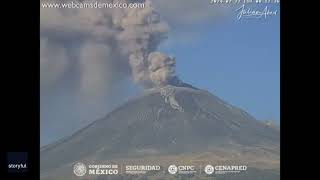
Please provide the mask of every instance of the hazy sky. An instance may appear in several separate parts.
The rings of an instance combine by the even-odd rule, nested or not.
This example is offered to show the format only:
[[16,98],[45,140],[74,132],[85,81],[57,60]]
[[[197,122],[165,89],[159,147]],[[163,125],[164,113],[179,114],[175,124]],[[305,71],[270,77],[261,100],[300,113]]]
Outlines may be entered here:
[[[219,20],[213,19],[211,22],[210,19],[198,24],[197,26],[187,25],[182,28],[177,27],[172,29],[169,39],[161,45],[161,50],[176,56],[177,64],[177,72],[182,79],[198,87],[206,89],[232,104],[242,108],[258,119],[265,120],[280,120],[280,15],[257,19],[244,19],[239,22],[236,18],[236,13],[232,12],[228,17]],[[277,6],[272,8],[280,9]]]

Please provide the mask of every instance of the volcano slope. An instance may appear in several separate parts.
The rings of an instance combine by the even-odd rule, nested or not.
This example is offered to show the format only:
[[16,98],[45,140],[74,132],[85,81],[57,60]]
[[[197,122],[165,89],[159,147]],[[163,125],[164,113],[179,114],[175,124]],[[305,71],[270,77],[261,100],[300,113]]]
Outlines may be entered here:
[[[78,179],[72,172],[72,165],[76,162],[103,164],[103,162],[111,162],[121,164],[129,163],[144,164],[156,163],[165,166],[180,163],[184,164],[189,163],[200,165],[211,164],[244,164],[248,166],[247,175],[239,176],[231,176],[235,179],[279,179],[280,136],[279,129],[275,128],[257,120],[244,111],[225,102],[209,92],[191,87],[184,87],[166,86],[166,87],[147,90],[140,96],[130,100],[110,113],[105,117],[94,122],[74,134],[55,143],[41,148],[41,179]],[[221,180],[228,176],[220,176]]]

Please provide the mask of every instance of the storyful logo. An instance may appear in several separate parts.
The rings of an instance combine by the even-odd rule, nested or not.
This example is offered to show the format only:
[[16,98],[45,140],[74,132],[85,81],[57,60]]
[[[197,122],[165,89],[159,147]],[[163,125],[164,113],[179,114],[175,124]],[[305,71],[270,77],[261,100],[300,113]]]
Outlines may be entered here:
[[7,155],[7,164],[8,172],[11,173],[23,173],[28,172],[28,156],[27,152],[8,152]]

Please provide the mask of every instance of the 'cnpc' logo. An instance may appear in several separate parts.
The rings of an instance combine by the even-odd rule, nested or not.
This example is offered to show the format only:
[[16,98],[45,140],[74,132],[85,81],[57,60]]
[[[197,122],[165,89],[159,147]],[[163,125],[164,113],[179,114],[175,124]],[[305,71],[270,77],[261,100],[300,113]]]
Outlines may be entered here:
[[171,174],[176,174],[178,171],[178,167],[175,165],[170,165],[168,168],[168,172]]

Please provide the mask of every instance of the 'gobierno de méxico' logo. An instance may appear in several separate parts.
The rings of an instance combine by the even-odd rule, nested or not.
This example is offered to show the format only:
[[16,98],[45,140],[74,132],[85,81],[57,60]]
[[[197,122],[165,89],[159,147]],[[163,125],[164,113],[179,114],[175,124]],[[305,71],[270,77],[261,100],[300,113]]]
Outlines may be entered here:
[[76,163],[73,168],[73,171],[76,176],[82,176],[86,174],[86,168],[85,164],[78,162],[80,163]]

